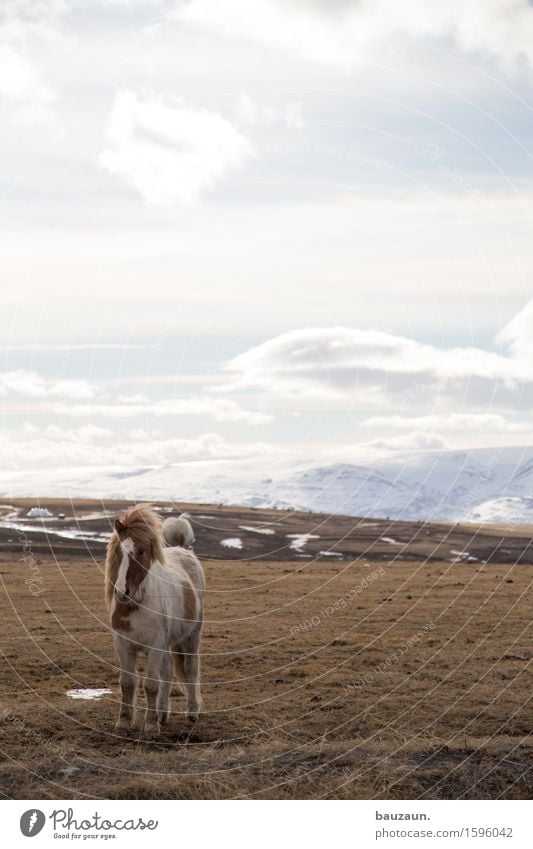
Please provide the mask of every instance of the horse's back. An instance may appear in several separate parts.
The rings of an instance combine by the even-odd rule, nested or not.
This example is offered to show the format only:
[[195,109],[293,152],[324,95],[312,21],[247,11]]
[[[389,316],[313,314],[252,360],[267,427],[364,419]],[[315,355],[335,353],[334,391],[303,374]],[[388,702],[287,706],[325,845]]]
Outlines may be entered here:
[[189,579],[200,598],[202,601],[205,588],[205,575],[201,563],[193,552],[181,547],[176,546],[164,548],[165,560],[168,566],[177,568],[182,570]]

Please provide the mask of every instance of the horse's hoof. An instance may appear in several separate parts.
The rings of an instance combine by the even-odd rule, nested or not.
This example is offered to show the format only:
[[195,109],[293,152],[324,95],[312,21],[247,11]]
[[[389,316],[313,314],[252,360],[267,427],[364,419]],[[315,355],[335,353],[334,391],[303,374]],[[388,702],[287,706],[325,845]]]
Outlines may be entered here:
[[130,724],[126,722],[120,720],[116,722],[114,728],[114,732],[121,734],[128,734],[130,731]]
[[143,733],[143,737],[149,740],[153,739],[157,739],[160,735],[160,728],[159,724],[152,724],[145,725]]
[[195,723],[199,721],[199,713],[197,712],[190,712],[187,715],[188,722]]
[[159,715],[159,722],[161,726],[167,725],[169,720],[169,712],[164,712]]

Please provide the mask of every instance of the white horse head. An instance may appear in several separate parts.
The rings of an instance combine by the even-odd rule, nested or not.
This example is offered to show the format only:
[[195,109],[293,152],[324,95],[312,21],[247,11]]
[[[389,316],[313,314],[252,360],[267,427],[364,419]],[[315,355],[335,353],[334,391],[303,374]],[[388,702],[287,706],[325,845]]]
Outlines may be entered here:
[[121,602],[139,602],[143,583],[154,562],[164,562],[163,547],[163,539],[160,519],[149,505],[136,505],[115,521],[115,532],[110,541],[106,566],[107,590],[108,603],[110,603],[114,591]]

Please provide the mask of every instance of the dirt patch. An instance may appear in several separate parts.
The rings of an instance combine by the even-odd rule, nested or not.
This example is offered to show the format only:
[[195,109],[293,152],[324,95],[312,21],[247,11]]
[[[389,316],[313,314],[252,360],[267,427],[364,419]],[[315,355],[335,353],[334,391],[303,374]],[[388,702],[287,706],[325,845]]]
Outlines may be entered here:
[[[157,743],[114,734],[113,726],[118,708],[118,672],[103,600],[103,547],[75,547],[75,556],[52,544],[25,562],[20,545],[13,553],[0,547],[3,672],[0,681],[0,789],[5,797],[18,798],[531,798],[533,743],[531,736],[531,567],[526,564],[426,561],[407,545],[401,558],[322,558],[296,563],[289,559],[204,559],[207,577],[206,624],[202,647],[202,671],[205,712],[197,726],[187,725],[182,697],[173,691],[171,724]],[[304,514],[285,526],[287,533],[316,533],[317,519]],[[66,696],[70,688],[111,688],[98,700],[74,701]],[[228,522],[248,525],[256,511],[234,511],[221,532],[228,536]],[[410,532],[396,526],[390,533],[395,540]]]

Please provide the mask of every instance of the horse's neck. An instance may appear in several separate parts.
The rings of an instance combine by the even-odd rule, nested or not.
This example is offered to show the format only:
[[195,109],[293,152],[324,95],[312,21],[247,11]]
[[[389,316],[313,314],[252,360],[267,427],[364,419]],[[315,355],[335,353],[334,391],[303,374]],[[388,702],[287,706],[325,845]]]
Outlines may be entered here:
[[157,559],[151,566],[145,579],[146,588],[149,592],[152,589],[156,589],[164,578],[165,566]]

